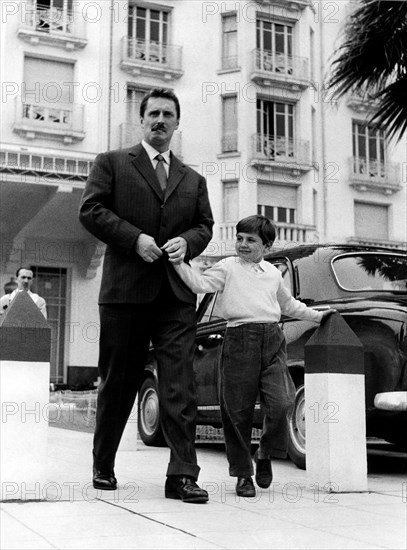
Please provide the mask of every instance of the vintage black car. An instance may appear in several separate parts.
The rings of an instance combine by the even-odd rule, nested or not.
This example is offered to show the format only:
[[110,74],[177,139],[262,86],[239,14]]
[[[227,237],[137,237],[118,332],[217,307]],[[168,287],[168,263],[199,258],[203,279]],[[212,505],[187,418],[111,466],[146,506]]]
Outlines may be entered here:
[[[335,308],[363,343],[364,354],[367,436],[379,438],[406,448],[407,435],[407,252],[402,250],[354,245],[305,245],[288,247],[268,254],[265,259],[281,270],[286,284],[291,290],[293,296],[315,309]],[[217,293],[205,295],[198,308],[198,325],[194,367],[198,400],[198,424],[220,427],[218,359],[226,324],[217,307]],[[289,421],[290,441],[289,456],[298,467],[305,468],[304,346],[318,326],[314,323],[282,316],[281,323],[288,345],[288,366],[297,389],[295,406]],[[138,424],[142,441],[148,445],[156,445],[164,443],[159,423],[159,400],[157,390],[157,374],[152,349],[150,359],[145,371],[145,379],[140,392]],[[259,405],[255,413],[255,426],[261,427],[262,415]]]

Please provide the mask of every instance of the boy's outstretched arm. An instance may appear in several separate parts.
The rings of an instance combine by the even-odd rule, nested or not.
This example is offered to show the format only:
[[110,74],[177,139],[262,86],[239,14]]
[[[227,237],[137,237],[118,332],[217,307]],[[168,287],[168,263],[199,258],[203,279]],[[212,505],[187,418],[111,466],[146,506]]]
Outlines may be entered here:
[[212,267],[208,269],[203,273],[199,273],[191,268],[188,264],[181,262],[183,263],[172,264],[175,270],[187,286],[195,293],[205,293],[219,291],[223,290],[226,277],[226,271],[223,263],[219,262]]

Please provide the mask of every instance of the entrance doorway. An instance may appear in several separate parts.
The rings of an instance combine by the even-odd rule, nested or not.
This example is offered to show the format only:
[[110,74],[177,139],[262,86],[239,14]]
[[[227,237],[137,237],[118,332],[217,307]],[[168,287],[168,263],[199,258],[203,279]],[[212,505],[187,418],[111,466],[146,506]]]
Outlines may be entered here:
[[65,339],[66,308],[67,306],[67,269],[63,268],[58,268],[31,266],[34,276],[33,292],[37,293],[45,299],[47,310],[47,320],[51,328],[51,347],[50,370],[50,383],[64,383],[64,361]]

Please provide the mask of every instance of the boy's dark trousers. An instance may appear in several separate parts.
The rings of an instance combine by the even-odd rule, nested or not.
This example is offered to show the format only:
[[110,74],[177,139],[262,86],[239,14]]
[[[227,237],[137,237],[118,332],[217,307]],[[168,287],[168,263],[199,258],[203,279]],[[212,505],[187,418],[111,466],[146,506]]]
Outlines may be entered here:
[[238,477],[249,477],[253,475],[253,466],[251,454],[251,440],[254,409],[258,392],[264,416],[263,430],[260,442],[260,449],[271,457],[282,458],[287,457],[288,439],[288,423],[287,418],[295,400],[295,387],[286,365],[286,343],[284,335],[278,323],[250,323],[227,328],[222,350],[221,363],[221,410],[230,476]]

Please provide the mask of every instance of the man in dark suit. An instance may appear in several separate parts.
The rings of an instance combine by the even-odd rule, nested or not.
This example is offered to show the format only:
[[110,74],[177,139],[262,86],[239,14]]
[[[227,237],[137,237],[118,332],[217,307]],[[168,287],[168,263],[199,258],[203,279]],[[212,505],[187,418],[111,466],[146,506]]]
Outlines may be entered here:
[[203,251],[211,239],[213,222],[205,179],[174,156],[169,149],[171,138],[179,124],[180,108],[178,99],[171,90],[153,89],[145,96],[140,106],[140,114],[144,137],[141,143],[132,148],[104,153],[96,157],[80,204],[80,222],[96,237],[107,244],[99,298],[101,330],[100,334],[99,367],[101,382],[99,388],[93,454],[93,484],[96,489],[114,490],[117,486],[114,470],[115,455],[141,382],[148,355],[150,340],[154,345],[158,368],[161,423],[170,452],[165,491],[166,498],[177,498],[187,502],[207,502],[208,494],[196,484],[199,472],[195,448],[196,402],[193,374],[193,358],[196,324],[196,297],[177,276],[170,263],[194,258]]

